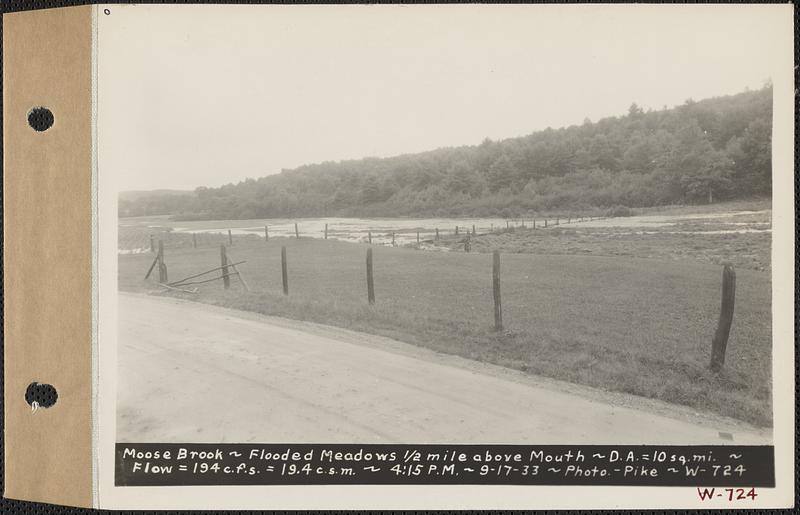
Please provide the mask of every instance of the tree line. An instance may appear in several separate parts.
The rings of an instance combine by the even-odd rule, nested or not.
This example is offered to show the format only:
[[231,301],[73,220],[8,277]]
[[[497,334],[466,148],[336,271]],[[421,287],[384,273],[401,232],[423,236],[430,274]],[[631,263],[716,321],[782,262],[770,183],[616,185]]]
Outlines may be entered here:
[[513,216],[558,210],[584,210],[714,202],[771,195],[772,86],[768,85],[759,90],[699,101],[688,100],[675,108],[645,111],[634,103],[625,115],[558,129],[549,128],[526,136],[496,141],[486,139],[478,145],[439,149],[421,153],[306,165],[277,174],[214,188],[199,187],[190,195],[144,195],[119,201],[119,216],[168,214],[180,219],[237,219],[330,216]]

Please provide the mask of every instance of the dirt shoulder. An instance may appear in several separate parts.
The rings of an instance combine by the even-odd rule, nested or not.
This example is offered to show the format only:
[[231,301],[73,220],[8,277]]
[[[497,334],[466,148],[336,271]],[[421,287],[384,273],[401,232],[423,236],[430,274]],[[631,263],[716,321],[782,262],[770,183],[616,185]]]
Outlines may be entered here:
[[[247,437],[296,438],[310,419],[332,430],[319,435],[318,429],[309,429],[310,437],[348,441],[352,436],[377,441],[484,441],[519,443],[529,437],[537,443],[571,441],[630,443],[769,443],[772,433],[732,419],[698,412],[658,401],[571,384],[437,352],[390,339],[308,322],[301,322],[176,299],[121,293],[121,356],[131,357],[121,368],[120,438],[129,441],[144,438],[222,438]],[[166,412],[146,399],[148,395],[173,396],[187,383],[199,384],[200,375],[204,385],[214,385],[200,400],[224,399],[234,390],[240,398],[271,397],[281,409],[234,408],[236,421],[214,424],[215,409],[193,407],[196,397],[171,403]],[[197,434],[172,433],[174,425],[163,418],[177,416],[187,419],[187,427],[205,428]],[[281,428],[267,422],[280,412]],[[158,363],[147,361],[142,356],[160,355]]]

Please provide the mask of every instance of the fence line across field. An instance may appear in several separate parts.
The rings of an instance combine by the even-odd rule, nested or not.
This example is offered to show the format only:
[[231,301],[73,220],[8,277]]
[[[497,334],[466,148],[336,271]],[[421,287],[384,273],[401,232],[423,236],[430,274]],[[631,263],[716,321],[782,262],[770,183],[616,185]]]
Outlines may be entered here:
[[[251,292],[249,285],[237,266],[248,262],[229,260],[229,252],[224,243],[220,244],[220,266],[197,273],[172,282],[168,282],[166,260],[163,240],[158,240],[158,251],[144,278],[148,279],[156,267],[159,271],[158,285],[168,290],[189,293],[197,293],[197,288],[186,291],[186,287],[222,280],[224,289],[230,289],[230,277],[236,277],[247,292]],[[718,373],[724,365],[727,345],[733,320],[735,300],[736,278],[734,267],[726,263],[723,267],[721,304],[719,320],[711,344],[711,358],[709,368]],[[501,293],[501,254],[496,249],[492,254],[492,292],[494,311],[494,330],[500,331],[504,330]],[[371,231],[369,234],[370,243],[366,252],[366,271],[367,303],[371,306],[376,303],[374,276],[374,267],[373,248],[371,244]],[[283,295],[289,296],[289,278],[287,249],[285,245],[281,247],[280,259]],[[467,230],[464,242],[465,251],[469,252],[472,235],[475,230],[473,225],[473,232]],[[206,279],[191,281],[218,271],[221,275]],[[454,231],[457,235],[458,226]]]
[[[487,227],[479,228],[476,224],[464,225],[455,225],[453,229],[449,234],[454,237],[483,235],[513,231],[517,229],[534,229],[547,228],[567,224],[608,219],[608,217],[574,217],[537,218],[524,218],[506,219],[506,229],[496,228],[493,222]],[[417,247],[423,243],[438,242],[447,237],[448,232],[437,227],[430,228],[394,229],[379,231],[369,228],[354,232],[367,233],[361,239],[373,244],[373,238],[396,247],[398,240],[398,236],[405,234],[415,234]],[[192,231],[191,247],[195,249],[208,247],[208,243],[198,240],[198,234],[204,234],[211,235],[212,245],[217,246],[224,238],[229,246],[234,246],[236,241],[232,229]],[[299,240],[303,235],[301,224],[297,221],[289,224],[284,236],[292,235]],[[329,239],[332,229],[329,223],[325,223],[320,231],[323,239]],[[175,248],[186,244],[170,238],[171,232],[167,231],[163,233],[167,239],[172,239],[168,247]],[[150,251],[154,254],[158,252],[154,233],[149,235]],[[269,225],[264,225],[264,241],[269,243],[270,237]],[[287,224],[279,224],[286,228]],[[257,234],[254,230],[251,234]],[[412,237],[411,243],[415,242]],[[309,235],[309,231],[304,234]]]

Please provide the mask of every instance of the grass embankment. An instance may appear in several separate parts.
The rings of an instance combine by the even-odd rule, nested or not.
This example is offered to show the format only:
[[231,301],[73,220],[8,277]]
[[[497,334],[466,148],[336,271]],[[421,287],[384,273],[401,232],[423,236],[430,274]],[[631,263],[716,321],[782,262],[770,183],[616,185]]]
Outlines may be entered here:
[[[232,260],[248,260],[240,268],[253,291],[247,294],[236,282],[225,292],[220,281],[201,285],[199,294],[168,293],[198,301],[272,315],[317,322],[390,337],[440,351],[591,386],[645,396],[738,418],[763,426],[771,425],[770,369],[771,365],[770,279],[765,272],[738,270],[736,311],[724,371],[717,376],[708,370],[710,345],[719,313],[721,268],[710,264],[607,257],[504,254],[502,258],[502,296],[505,332],[494,332],[490,254],[423,252],[410,249],[374,247],[376,305],[366,305],[365,245],[325,240],[275,238],[267,242],[237,237],[229,253]],[[171,281],[219,266],[219,247],[168,248],[165,255]],[[119,256],[119,283],[121,290],[154,291],[156,283],[142,279],[153,257],[149,254]],[[280,245],[287,245],[290,297],[281,294]]]

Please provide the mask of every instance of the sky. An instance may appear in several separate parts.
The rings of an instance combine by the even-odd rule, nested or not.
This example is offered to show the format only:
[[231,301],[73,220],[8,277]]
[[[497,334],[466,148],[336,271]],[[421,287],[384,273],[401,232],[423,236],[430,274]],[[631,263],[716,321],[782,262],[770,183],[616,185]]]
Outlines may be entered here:
[[374,6],[110,5],[97,11],[97,148],[101,174],[115,173],[119,190],[184,189],[225,184],[268,175],[305,164],[373,156],[383,157],[524,135],[549,127],[557,128],[624,114],[632,102],[651,109],[762,87],[780,65],[776,27],[791,19],[791,6],[699,5],[528,5]]

